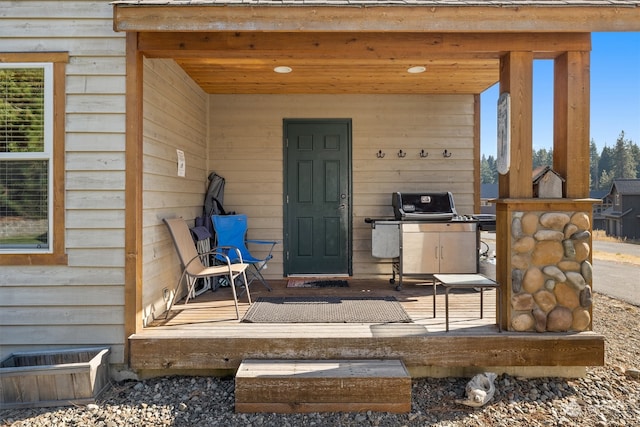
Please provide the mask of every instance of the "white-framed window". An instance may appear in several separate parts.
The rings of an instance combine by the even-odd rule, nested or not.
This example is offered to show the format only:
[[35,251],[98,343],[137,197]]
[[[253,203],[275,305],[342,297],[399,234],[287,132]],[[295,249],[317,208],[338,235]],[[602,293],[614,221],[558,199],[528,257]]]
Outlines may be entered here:
[[53,63],[0,63],[0,253],[52,253],[54,241],[53,222]]

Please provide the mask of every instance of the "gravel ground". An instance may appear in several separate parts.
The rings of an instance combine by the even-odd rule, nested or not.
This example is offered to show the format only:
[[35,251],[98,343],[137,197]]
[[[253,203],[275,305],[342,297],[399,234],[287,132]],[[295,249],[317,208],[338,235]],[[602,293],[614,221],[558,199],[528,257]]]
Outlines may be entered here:
[[594,330],[606,336],[606,366],[588,368],[586,377],[577,379],[546,378],[530,379],[501,375],[496,380],[496,395],[485,406],[476,409],[458,404],[454,400],[463,398],[468,378],[414,379],[412,409],[409,414],[368,413],[319,413],[282,415],[270,414],[234,414],[234,383],[232,378],[194,377],[166,377],[140,381],[128,381],[115,384],[101,396],[97,404],[79,407],[44,408],[0,411],[1,426],[98,426],[102,427],[139,426],[394,426],[640,426],[640,340],[638,332],[639,308],[596,293],[594,307]]

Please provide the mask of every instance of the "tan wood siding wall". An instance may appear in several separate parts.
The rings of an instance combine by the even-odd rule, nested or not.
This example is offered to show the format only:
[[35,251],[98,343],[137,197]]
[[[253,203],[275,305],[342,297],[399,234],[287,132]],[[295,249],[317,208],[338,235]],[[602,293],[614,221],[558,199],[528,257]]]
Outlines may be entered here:
[[92,345],[108,345],[112,349],[112,363],[123,363],[124,275],[124,182],[125,82],[124,33],[113,33],[112,7],[108,1],[38,1],[22,0],[3,7],[0,19],[0,52],[28,52],[67,51],[71,57],[66,67],[66,190],[66,238],[67,266],[4,266],[0,273],[0,358],[14,351],[52,349]]
[[[389,263],[371,257],[371,228],[363,218],[392,215],[391,191],[452,191],[459,213],[473,213],[474,187],[474,97],[470,95],[290,95],[212,95],[210,122],[210,168],[226,178],[225,209],[248,214],[250,238],[283,240],[283,118],[351,118],[353,125],[353,274],[362,277],[390,273]],[[278,244],[274,258],[266,272],[268,277],[283,277],[283,246]],[[423,149],[429,153],[427,158],[421,158],[418,153]],[[386,154],[381,160],[375,156],[379,149]],[[441,155],[445,149],[452,154],[448,159]],[[407,153],[406,157],[398,158],[399,149]]]
[[[178,258],[171,239],[162,219],[168,217],[183,217],[191,226],[195,217],[201,214],[207,183],[206,157],[207,129],[207,98],[203,91],[181,70],[173,60],[144,59],[144,102],[143,221],[143,324],[166,311],[166,305],[163,296],[163,288],[173,289],[181,272]],[[184,177],[179,177],[177,171],[177,149],[184,151],[186,168]]]

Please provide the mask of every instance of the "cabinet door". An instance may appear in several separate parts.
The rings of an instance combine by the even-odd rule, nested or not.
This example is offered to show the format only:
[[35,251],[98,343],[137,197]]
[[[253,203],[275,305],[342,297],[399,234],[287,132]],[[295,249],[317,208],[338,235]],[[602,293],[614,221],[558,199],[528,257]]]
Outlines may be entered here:
[[475,232],[444,232],[440,234],[440,273],[477,273],[478,267],[477,260],[478,252]]
[[440,244],[440,233],[436,232],[404,232],[402,235],[402,274],[430,274],[439,272]]

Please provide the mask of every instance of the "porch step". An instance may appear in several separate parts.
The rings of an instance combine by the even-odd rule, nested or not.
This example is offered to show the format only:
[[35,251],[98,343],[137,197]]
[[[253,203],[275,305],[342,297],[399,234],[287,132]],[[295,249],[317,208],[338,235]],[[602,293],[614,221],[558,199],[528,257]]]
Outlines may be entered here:
[[401,413],[409,412],[411,408],[411,378],[401,360],[264,360],[248,359],[242,361],[236,375],[235,384],[235,412],[261,412],[284,413],[322,412],[348,412],[375,411]]

